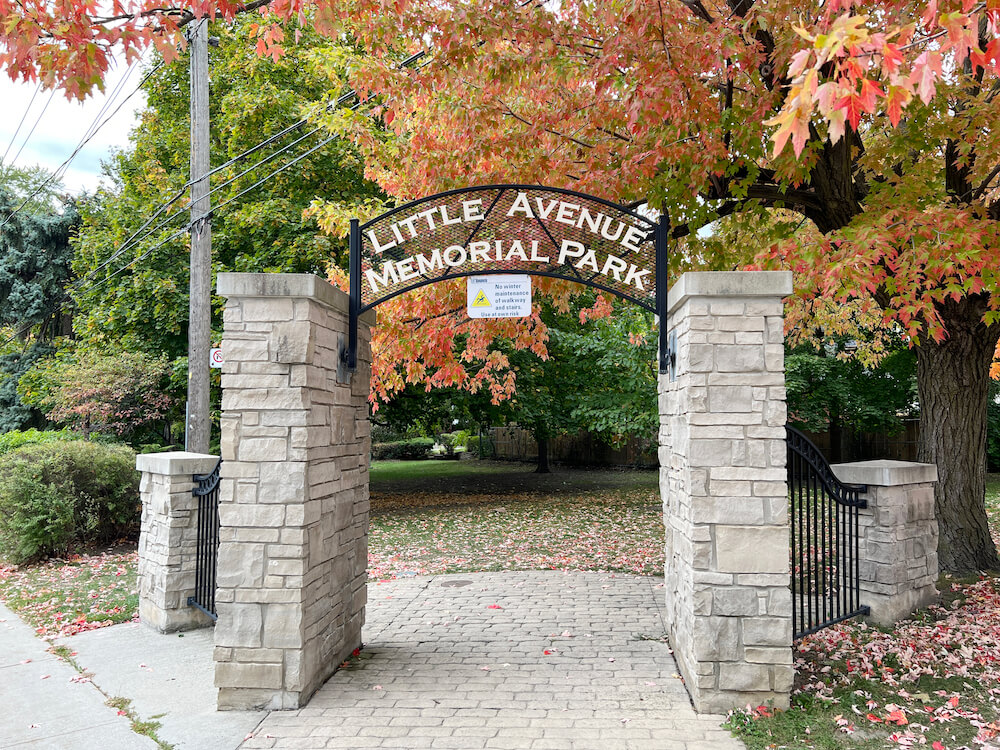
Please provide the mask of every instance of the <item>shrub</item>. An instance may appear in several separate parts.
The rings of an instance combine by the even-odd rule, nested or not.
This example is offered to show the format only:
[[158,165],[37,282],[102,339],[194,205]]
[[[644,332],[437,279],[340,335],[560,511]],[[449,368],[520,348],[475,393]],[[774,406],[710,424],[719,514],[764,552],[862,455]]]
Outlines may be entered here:
[[0,434],[0,455],[4,454],[26,445],[52,442],[57,441],[67,441],[79,439],[80,435],[68,429],[56,430],[47,430],[41,431],[33,428],[22,431],[12,431]]
[[384,443],[375,443],[372,447],[372,460],[420,460],[428,457],[435,441],[431,438],[422,437]]
[[471,435],[466,442],[466,451],[477,456],[481,454],[483,458],[495,456],[494,447],[488,434],[481,435]]
[[105,355],[95,351],[79,351],[67,355],[46,360],[22,376],[17,386],[21,400],[42,410],[51,421],[76,426],[87,437],[93,432],[126,436],[161,420],[168,412],[172,400],[163,388],[168,377],[170,363],[163,357],[155,358],[141,352],[125,352],[114,355]]
[[16,563],[63,553],[73,544],[105,543],[135,532],[140,518],[138,491],[139,474],[135,469],[135,453],[125,446],[100,444],[76,440],[28,445],[0,456],[0,554]]

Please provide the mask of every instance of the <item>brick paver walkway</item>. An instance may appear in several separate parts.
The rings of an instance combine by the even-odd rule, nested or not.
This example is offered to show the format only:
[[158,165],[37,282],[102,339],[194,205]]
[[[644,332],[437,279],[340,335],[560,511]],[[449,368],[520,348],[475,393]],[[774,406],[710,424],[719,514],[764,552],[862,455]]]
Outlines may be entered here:
[[303,710],[271,713],[241,748],[309,749],[331,748],[563,750],[738,750],[744,746],[719,727],[722,716],[695,715],[664,638],[662,578],[540,571],[449,575],[370,584],[364,651],[351,667],[337,672]]

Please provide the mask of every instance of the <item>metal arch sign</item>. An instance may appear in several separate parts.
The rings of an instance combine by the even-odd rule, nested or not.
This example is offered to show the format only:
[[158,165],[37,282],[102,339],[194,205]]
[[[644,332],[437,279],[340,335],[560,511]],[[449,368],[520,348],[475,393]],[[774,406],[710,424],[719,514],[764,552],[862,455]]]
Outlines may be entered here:
[[396,296],[431,283],[468,276],[517,273],[560,278],[594,287],[631,301],[659,315],[665,325],[666,285],[666,220],[654,221],[621,205],[572,190],[531,185],[508,184],[473,187],[444,192],[399,206],[363,224],[352,219],[350,239],[350,340],[343,359],[349,368],[356,366],[357,316]]

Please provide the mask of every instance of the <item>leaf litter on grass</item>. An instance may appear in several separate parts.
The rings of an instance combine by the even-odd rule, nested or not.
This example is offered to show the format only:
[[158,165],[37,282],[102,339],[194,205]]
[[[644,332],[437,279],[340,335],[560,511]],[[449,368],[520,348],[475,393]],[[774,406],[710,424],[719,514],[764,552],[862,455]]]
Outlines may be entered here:
[[74,554],[66,558],[54,558],[39,564],[18,566],[0,564],[0,598],[23,619],[35,628],[38,635],[47,638],[70,635],[136,619],[138,600],[136,572],[138,555],[134,548],[108,550],[93,554]]
[[499,498],[486,493],[463,495],[459,504],[454,494],[421,493],[404,504],[402,496],[373,497],[371,527],[369,533],[369,580],[386,580],[403,576],[498,570],[552,569],[576,571],[623,572],[644,575],[662,575],[664,561],[663,528],[659,500],[655,490],[638,489],[604,493],[592,493],[559,498],[533,493],[506,494]]
[[1000,750],[1000,580],[988,577],[973,583],[951,583],[946,604],[935,605],[887,630],[860,622],[842,623],[801,639],[796,645],[796,680],[792,709],[784,713],[751,706],[730,715],[728,725],[753,748],[831,748],[929,747],[933,750]]
[[[642,488],[585,494],[569,493],[555,497],[543,493],[492,494],[480,492],[471,494],[437,493],[373,494],[369,550],[369,579],[375,581],[417,575],[480,571],[546,569],[615,572],[660,575],[663,569],[663,526],[656,489]],[[138,553],[133,548],[93,554],[79,554],[34,565],[0,566],[0,597],[44,637],[65,636],[135,619],[138,605],[136,574]]]

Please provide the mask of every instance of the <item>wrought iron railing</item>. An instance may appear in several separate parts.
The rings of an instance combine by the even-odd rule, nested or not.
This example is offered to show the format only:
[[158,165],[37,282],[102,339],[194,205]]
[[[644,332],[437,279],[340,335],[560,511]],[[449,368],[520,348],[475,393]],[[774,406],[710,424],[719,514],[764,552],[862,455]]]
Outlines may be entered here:
[[838,479],[816,446],[797,430],[787,426],[788,476],[790,511],[792,574],[791,579],[793,635],[797,639],[841,621],[869,612],[869,607],[860,604],[860,557],[859,510],[867,507],[867,502],[861,495],[867,491],[866,486],[845,484]]
[[201,610],[213,619],[217,619],[215,601],[219,539],[219,517],[218,508],[221,459],[212,472],[202,475],[194,475],[195,487],[192,494],[198,499],[198,525],[197,532],[195,594],[188,597],[188,604]]

